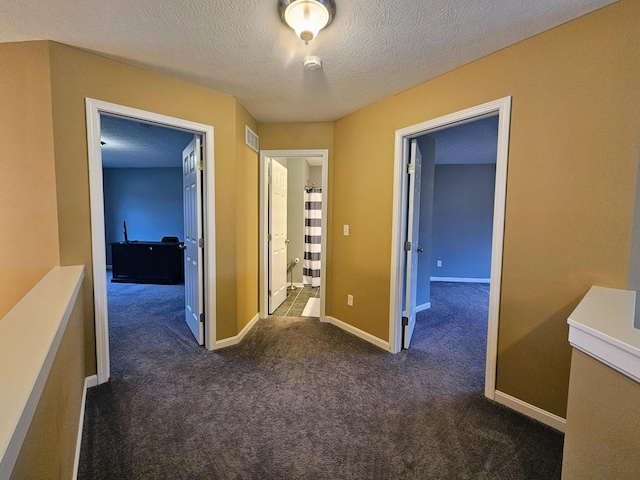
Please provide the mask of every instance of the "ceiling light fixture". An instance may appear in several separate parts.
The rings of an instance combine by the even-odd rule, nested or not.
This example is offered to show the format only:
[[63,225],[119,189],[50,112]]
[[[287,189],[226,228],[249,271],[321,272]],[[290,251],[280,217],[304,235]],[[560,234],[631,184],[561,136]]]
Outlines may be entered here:
[[294,29],[298,37],[308,45],[308,42],[316,37],[319,31],[331,23],[335,15],[336,7],[334,0],[278,0],[278,10],[283,21],[289,26]]

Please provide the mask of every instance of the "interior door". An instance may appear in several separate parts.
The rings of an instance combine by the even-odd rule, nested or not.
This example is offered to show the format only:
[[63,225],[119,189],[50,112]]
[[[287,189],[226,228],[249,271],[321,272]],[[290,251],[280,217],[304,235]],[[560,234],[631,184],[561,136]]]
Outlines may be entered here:
[[275,161],[271,161],[271,177],[269,201],[269,314],[273,313],[284,301],[287,295],[287,285],[286,281],[287,267],[287,180],[287,168]]
[[415,327],[418,263],[420,204],[421,170],[422,158],[417,143],[417,139],[412,139],[410,146],[410,157],[408,167],[409,184],[408,191],[407,243],[405,244],[406,256],[406,294],[405,315],[403,319],[403,347],[408,350]]
[[184,242],[185,254],[184,258],[185,280],[185,320],[194,336],[200,345],[204,344],[203,285],[203,252],[202,223],[202,171],[201,140],[199,136],[195,136],[183,152],[183,180],[184,236]]

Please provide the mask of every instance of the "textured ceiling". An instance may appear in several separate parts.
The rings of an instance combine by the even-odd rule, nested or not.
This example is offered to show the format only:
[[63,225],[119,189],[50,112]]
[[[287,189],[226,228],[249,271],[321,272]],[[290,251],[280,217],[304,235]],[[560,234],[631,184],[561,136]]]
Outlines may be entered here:
[[193,138],[193,134],[160,126],[147,124],[121,118],[101,115],[101,141],[106,142],[102,147],[103,168],[122,168],[181,167],[181,160],[182,152]]
[[[155,0],[0,0],[0,42],[49,39],[75,46],[214,89],[237,98],[259,122],[330,121],[529,37],[613,2],[614,0],[407,0],[336,0],[337,12],[333,23],[306,46],[278,17],[276,0],[175,0],[159,2]],[[303,70],[302,62],[305,55],[319,55],[323,61],[323,69],[311,72]]]
[[436,139],[436,164],[495,164],[497,159],[498,117],[494,116],[450,127],[427,134]]

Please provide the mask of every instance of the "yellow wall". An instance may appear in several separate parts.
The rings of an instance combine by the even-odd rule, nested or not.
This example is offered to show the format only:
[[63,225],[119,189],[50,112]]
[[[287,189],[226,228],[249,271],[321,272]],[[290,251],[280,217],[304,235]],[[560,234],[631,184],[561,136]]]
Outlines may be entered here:
[[299,149],[329,149],[329,157],[332,155],[334,132],[334,122],[312,122],[310,123],[285,123],[263,124],[259,124],[260,150]]
[[[333,235],[331,269],[328,273],[333,300],[327,307],[328,314],[383,339],[388,339],[394,130],[506,96],[513,96],[508,178],[497,379],[497,389],[558,415],[565,416],[570,358],[565,319],[591,285],[626,288],[640,129],[640,2],[625,0],[522,42],[338,120],[335,125],[332,195],[333,202],[332,229],[337,233],[343,224],[351,224],[350,236]],[[346,307],[347,293],[354,294],[354,307]]]
[[85,376],[84,367],[83,329],[84,323],[83,301],[80,293],[71,313],[70,317],[41,396],[12,473],[11,480],[53,480],[73,478],[75,454]]
[[49,52],[45,43],[0,44],[0,177],[2,184],[0,191],[0,258],[0,319],[54,266],[59,265],[58,227],[57,223],[53,134],[51,122],[51,92],[49,74]]
[[640,384],[589,356],[577,350],[573,350],[569,391],[569,397],[563,457],[562,476],[564,480],[580,480],[589,478],[627,480],[637,479],[640,471],[640,452],[638,440],[640,429]]
[[236,110],[237,186],[236,195],[237,213],[236,217],[237,259],[237,303],[238,317],[237,331],[239,332],[259,313],[258,298],[258,256],[259,246],[258,237],[259,189],[258,180],[259,176],[258,153],[245,144],[245,126],[249,126],[256,134],[258,127],[257,123],[240,103],[236,103]]
[[217,302],[217,338],[222,339],[237,334],[237,266],[236,209],[235,202],[237,186],[236,165],[236,100],[208,89],[176,80],[64,45],[50,42],[52,94],[60,240],[60,255],[62,264],[85,264],[87,268],[84,286],[85,292],[85,321],[87,374],[95,372],[95,342],[93,320],[91,240],[85,109],[85,97],[96,99],[214,126],[216,220]]
[[[328,219],[332,219],[332,185],[334,146],[334,122],[312,122],[308,123],[289,123],[259,124],[260,150],[323,149],[327,149],[329,166],[328,171],[328,198],[327,213]],[[332,259],[332,253],[331,242],[333,237],[331,224],[329,222],[327,236],[327,274],[331,271]],[[328,281],[325,296],[326,305],[329,306],[332,293],[332,285]],[[327,315],[332,315],[327,308]]]

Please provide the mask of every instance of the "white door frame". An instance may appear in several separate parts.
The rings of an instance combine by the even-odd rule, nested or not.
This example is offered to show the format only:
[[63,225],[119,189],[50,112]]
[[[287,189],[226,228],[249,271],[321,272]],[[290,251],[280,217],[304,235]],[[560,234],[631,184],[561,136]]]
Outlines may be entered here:
[[396,353],[402,349],[402,323],[401,319],[403,278],[402,273],[404,250],[403,245],[406,228],[406,208],[407,180],[406,169],[408,146],[410,139],[457,124],[465,123],[485,117],[498,115],[498,138],[493,223],[491,269],[485,383],[485,396],[491,399],[495,399],[495,393],[500,297],[503,250],[508,155],[511,104],[510,96],[397,130],[395,134],[394,181],[390,299],[389,343],[391,352]]
[[327,219],[328,187],[328,149],[310,149],[308,150],[260,150],[260,179],[259,183],[260,193],[259,236],[259,246],[260,250],[259,263],[259,296],[260,318],[266,318],[268,314],[268,215],[269,204],[268,197],[268,186],[269,162],[274,158],[320,157],[322,161],[322,212],[321,227],[322,231],[321,246],[320,321],[325,321],[326,277]]
[[128,118],[186,131],[202,135],[204,148],[203,230],[205,235],[204,268],[205,296],[205,347],[210,350],[216,348],[216,287],[215,234],[214,127],[207,125],[89,98],[85,98],[86,110],[92,243],[93,281],[95,312],[96,348],[98,385],[107,382],[110,376],[109,344],[106,281],[106,257],[102,160],[100,137],[101,133],[100,114]]

